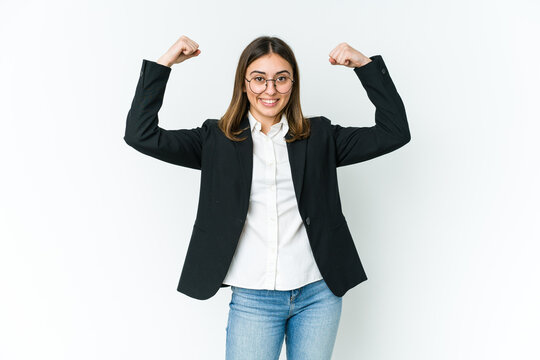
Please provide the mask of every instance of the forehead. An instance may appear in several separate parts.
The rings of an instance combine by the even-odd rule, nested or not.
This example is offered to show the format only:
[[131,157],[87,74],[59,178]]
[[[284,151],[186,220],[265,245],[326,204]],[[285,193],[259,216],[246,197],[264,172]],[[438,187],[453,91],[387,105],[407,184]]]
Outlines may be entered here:
[[292,66],[284,58],[277,54],[271,53],[260,57],[251,63],[246,70],[246,75],[255,70],[259,71],[264,72],[268,75],[272,75],[279,71],[288,70],[292,74]]

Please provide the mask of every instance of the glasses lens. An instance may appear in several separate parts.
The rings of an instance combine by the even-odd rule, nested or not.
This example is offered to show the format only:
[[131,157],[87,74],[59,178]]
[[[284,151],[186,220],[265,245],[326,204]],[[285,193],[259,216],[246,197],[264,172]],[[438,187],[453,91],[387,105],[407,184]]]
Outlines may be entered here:
[[266,87],[266,80],[264,77],[258,76],[253,78],[252,78],[250,82],[249,83],[251,90],[255,93],[261,93],[265,91]]
[[289,77],[283,76],[281,76],[277,78],[275,82],[276,86],[276,90],[281,93],[285,93],[289,92],[292,86],[292,81]]

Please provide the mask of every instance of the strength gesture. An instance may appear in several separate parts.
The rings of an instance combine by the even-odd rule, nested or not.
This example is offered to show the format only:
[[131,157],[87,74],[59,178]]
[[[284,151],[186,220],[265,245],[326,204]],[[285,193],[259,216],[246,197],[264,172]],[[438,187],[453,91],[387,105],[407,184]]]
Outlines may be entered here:
[[329,54],[329,62],[333,65],[341,65],[352,68],[356,67],[360,67],[372,61],[371,59],[349,45],[344,42],[336,46]]
[[192,57],[198,56],[202,52],[198,49],[199,45],[195,42],[183,34],[169,49],[168,51],[157,60],[157,63],[170,67],[174,64],[178,64]]

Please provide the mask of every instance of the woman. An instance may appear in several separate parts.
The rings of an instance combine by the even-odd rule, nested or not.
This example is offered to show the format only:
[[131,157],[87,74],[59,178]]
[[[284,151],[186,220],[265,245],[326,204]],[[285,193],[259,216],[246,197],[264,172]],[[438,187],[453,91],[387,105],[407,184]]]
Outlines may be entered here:
[[376,109],[374,127],[343,127],[322,116],[305,119],[300,108],[300,80],[298,66],[291,48],[279,38],[262,36],[252,41],[241,54],[237,68],[231,104],[221,119],[208,119],[199,127],[191,129],[166,130],[159,127],[157,114],[162,104],[165,89],[172,65],[200,55],[199,44],[183,35],[156,63],[144,59],[135,95],[127,119],[125,141],[140,152],[172,164],[201,170],[201,184],[198,211],[177,290],[197,299],[209,299],[222,287],[231,286],[232,293],[227,328],[226,359],[278,359],[285,336],[288,359],[330,359],[338,329],[343,295],[351,288],[367,279],[341,208],[336,168],[368,160],[395,150],[411,140],[404,106],[380,54],[369,58],[345,43],[340,44],[329,53],[329,64],[351,67],[357,75]]

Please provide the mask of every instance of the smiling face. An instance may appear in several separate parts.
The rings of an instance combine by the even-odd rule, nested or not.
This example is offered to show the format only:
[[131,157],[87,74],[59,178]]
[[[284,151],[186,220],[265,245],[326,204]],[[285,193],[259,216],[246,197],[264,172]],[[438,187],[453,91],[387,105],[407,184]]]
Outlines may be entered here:
[[[265,91],[259,94],[254,93],[250,88],[248,80],[244,80],[244,87],[243,91],[246,92],[250,105],[250,110],[252,114],[258,121],[272,124],[279,121],[277,117],[286,106],[291,95],[291,91],[285,94],[277,92],[274,81],[269,81]],[[271,53],[258,58],[249,65],[246,71],[245,78],[250,79],[261,76],[267,79],[276,79],[280,76],[287,76],[294,80],[294,76],[291,65],[282,57],[274,53]]]

